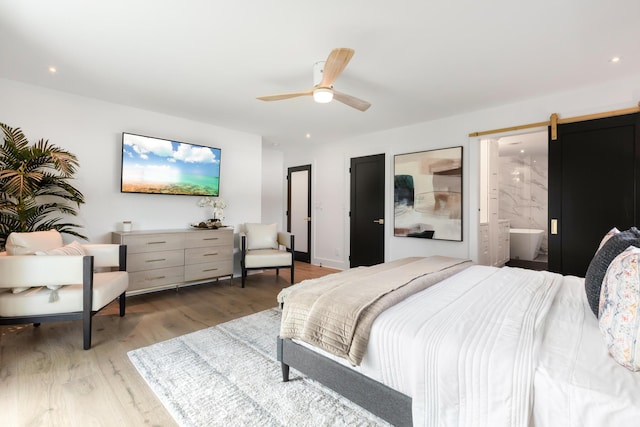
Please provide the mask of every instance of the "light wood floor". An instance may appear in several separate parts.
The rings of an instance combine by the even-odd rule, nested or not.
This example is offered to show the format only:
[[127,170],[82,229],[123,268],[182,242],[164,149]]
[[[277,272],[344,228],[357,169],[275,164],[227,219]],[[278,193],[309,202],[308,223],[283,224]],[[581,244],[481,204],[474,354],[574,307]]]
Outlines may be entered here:
[[[282,288],[289,286],[289,270],[282,270],[278,277],[273,270],[247,277],[246,287],[242,290],[239,278],[205,284],[128,297],[125,317],[119,318],[117,303],[112,303],[93,318],[92,348],[86,351],[82,349],[82,329],[80,321],[44,323],[37,329],[31,325],[0,326],[0,426],[174,426],[175,422],[145,383],[128,359],[126,352],[276,306],[276,297]],[[296,282],[325,275],[337,270],[296,262]]]

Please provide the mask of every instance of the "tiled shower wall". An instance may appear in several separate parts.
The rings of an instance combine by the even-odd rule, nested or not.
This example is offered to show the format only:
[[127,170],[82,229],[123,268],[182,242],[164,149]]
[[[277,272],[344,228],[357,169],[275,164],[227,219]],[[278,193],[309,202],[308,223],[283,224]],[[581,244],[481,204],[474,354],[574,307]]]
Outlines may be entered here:
[[545,233],[541,246],[541,253],[546,254],[548,250],[547,228],[548,208],[548,161],[547,156],[533,156],[522,154],[523,155],[505,156],[499,156],[499,218],[509,220],[512,228],[543,229]]

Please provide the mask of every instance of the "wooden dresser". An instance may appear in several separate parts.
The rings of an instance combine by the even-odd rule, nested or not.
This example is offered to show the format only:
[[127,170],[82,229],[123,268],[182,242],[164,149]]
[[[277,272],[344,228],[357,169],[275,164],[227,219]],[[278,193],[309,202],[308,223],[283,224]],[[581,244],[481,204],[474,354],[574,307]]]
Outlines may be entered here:
[[233,276],[233,228],[222,228],[215,230],[160,230],[121,232],[112,232],[112,243],[127,244],[127,270],[129,274],[129,286],[127,294],[138,293],[204,282],[224,276]]

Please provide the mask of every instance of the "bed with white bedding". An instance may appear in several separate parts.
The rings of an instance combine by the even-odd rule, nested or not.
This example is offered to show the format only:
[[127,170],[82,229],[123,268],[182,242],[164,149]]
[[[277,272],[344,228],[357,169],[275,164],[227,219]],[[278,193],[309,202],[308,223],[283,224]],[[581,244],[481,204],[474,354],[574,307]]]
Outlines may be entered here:
[[[372,323],[363,359],[357,364],[294,337],[279,339],[278,354],[286,377],[290,366],[312,376],[396,425],[440,426],[445,425],[528,426],[578,426],[629,425],[630,420],[640,420],[640,374],[624,368],[611,359],[585,296],[583,279],[515,268],[501,268],[466,265],[449,276],[407,297],[381,312]],[[294,310],[296,289],[292,286],[284,296],[283,323],[288,310]],[[348,271],[349,281],[358,280],[356,272]]]

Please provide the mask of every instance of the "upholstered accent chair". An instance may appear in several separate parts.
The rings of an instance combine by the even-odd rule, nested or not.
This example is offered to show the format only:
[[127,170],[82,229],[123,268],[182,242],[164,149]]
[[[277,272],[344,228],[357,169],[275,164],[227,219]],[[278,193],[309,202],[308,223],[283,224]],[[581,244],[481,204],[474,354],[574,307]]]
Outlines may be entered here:
[[128,274],[126,270],[126,246],[114,244],[81,244],[75,241],[65,246],[59,232],[55,230],[25,233],[12,233],[7,237],[6,252],[0,253],[0,321],[1,325],[33,323],[37,327],[42,322],[77,320],[83,320],[83,348],[87,351],[91,346],[92,316],[114,300],[119,298],[119,313],[121,317],[125,315],[125,295],[128,285]]
[[241,241],[241,255],[242,287],[244,288],[248,270],[276,269],[276,274],[279,274],[279,268],[290,268],[291,276],[291,284],[294,284],[294,269],[295,257],[294,246],[295,236],[288,232],[277,231],[277,224],[258,224],[248,223],[244,225],[244,230],[239,233]]

